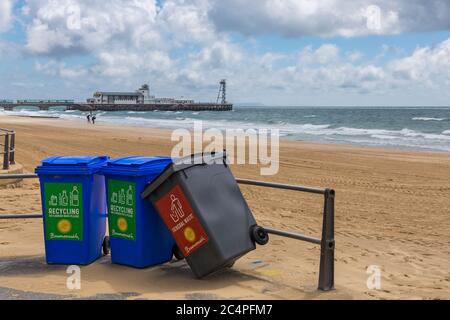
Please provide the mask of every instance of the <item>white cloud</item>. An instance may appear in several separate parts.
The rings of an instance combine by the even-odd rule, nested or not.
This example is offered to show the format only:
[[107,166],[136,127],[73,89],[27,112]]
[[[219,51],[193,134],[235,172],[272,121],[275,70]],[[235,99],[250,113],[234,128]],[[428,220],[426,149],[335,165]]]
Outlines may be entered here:
[[[430,3],[417,0],[396,2],[395,6],[389,1],[363,1],[253,0],[247,1],[167,0],[159,4],[154,0],[83,0],[27,0],[22,13],[28,16],[30,23],[27,27],[27,51],[43,62],[36,63],[35,70],[44,74],[73,81],[73,85],[77,87],[77,79],[87,79],[97,87],[116,82],[118,88],[146,81],[175,93],[193,91],[201,97],[214,94],[218,80],[225,77],[229,80],[230,94],[240,101],[244,97],[254,100],[279,97],[293,100],[299,94],[310,94],[321,97],[329,93],[381,95],[425,84],[439,86],[449,79],[449,40],[435,47],[419,48],[409,56],[399,50],[384,46],[379,57],[395,59],[390,63],[381,58],[365,62],[360,51],[344,51],[330,40],[325,44],[318,46],[306,46],[298,52],[278,52],[277,48],[270,50],[253,50],[252,41],[258,41],[255,36],[243,44],[235,39],[228,31],[235,31],[252,36],[265,33],[277,33],[292,37],[307,35],[333,36],[340,35],[348,37],[374,33],[379,34],[445,28],[447,20],[441,18],[450,5],[440,1]],[[367,26],[367,8],[372,3],[378,4],[382,10],[382,28],[371,30]],[[64,59],[74,54],[82,54],[89,58],[81,65],[73,65]]]
[[10,27],[12,20],[12,12],[14,1],[15,0],[1,0],[0,3],[0,32],[4,32],[8,30]]
[[352,1],[340,0],[245,0],[213,0],[210,9],[210,16],[219,30],[228,31],[234,31],[248,35],[256,35],[272,33],[280,34],[289,37],[299,37],[308,35],[317,36],[340,36],[349,37],[373,34],[396,34],[402,32],[415,32],[435,30],[448,30],[450,26],[450,2],[445,0],[428,1],[424,0],[400,0],[396,1],[382,0],[356,0]]
[[214,27],[208,16],[208,0],[165,0],[159,7],[156,0],[86,0],[82,1],[70,0],[26,0],[26,4],[21,11],[33,19],[27,30],[27,46],[31,53],[51,55],[70,52],[97,51],[106,47],[117,49],[125,48],[146,50],[153,49],[164,50],[186,44],[208,43],[216,39]]
[[431,85],[443,82],[449,84],[450,82],[450,38],[433,48],[427,47],[417,48],[412,55],[404,58],[393,61],[389,64],[389,68],[392,72],[393,76],[398,80],[409,81],[422,82],[425,84]]
[[205,43],[216,40],[215,28],[213,24],[210,20],[208,15],[209,5],[209,0],[192,0],[188,1],[182,0],[165,0],[163,5],[157,16],[157,21],[160,26],[162,32],[164,32],[174,44]]
[[51,76],[56,76],[67,79],[71,79],[78,78],[84,76],[88,74],[87,70],[82,66],[78,66],[68,67],[65,63],[52,60],[45,63],[36,62],[34,67],[38,71],[44,74]]
[[32,23],[28,26],[27,35],[27,47],[32,53],[43,54],[54,54],[85,51],[91,52],[106,47],[155,47],[162,44],[159,35],[155,30],[156,5],[154,0],[134,0],[130,1],[114,0],[106,1],[96,0],[86,1],[64,0],[28,0],[25,11],[32,19]]
[[363,58],[363,54],[359,51],[352,51],[347,53],[347,57],[350,62],[355,62],[361,60]]
[[300,56],[300,62],[303,64],[328,64],[333,62],[337,60],[339,56],[339,49],[336,45],[332,44],[324,44],[315,50],[313,50],[312,46],[308,46],[301,51]]
[[126,50],[111,51],[113,52],[103,51],[98,54],[99,63],[91,70],[96,74],[104,76],[119,76],[126,77],[144,72],[148,74],[152,74],[152,77],[162,74],[168,70],[172,66],[172,62],[169,56],[164,52],[155,50],[144,53],[139,52],[139,53],[130,52]]

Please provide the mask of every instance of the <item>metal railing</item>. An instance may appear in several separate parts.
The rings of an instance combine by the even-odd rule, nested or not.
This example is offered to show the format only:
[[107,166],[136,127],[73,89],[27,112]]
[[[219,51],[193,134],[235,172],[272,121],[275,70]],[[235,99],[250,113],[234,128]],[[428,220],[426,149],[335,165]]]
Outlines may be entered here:
[[[0,142],[0,146],[3,146],[2,151],[0,151],[0,155],[3,155],[3,170],[8,170],[10,166],[11,165],[15,164],[15,132],[12,130],[4,129],[0,128],[0,138],[3,142]],[[1,139],[3,136],[5,138]]]
[[335,250],[334,227],[334,207],[335,191],[331,189],[323,189],[300,186],[251,180],[239,179],[235,179],[239,184],[263,187],[295,191],[323,195],[324,197],[323,221],[321,238],[313,237],[294,232],[289,232],[271,228],[263,228],[270,234],[321,245],[320,256],[319,279],[318,289],[324,291],[329,291],[334,289],[334,254]]
[[[263,228],[270,234],[320,245],[320,263],[319,272],[318,289],[324,291],[329,291],[334,289],[334,256],[335,250],[334,227],[334,207],[335,191],[331,189],[325,189],[313,188],[296,185],[292,185],[251,180],[241,179],[236,179],[237,183],[245,185],[272,188],[310,193],[324,196],[323,222],[322,227],[322,234],[320,238],[304,235],[300,233],[285,231],[272,228]],[[0,214],[0,220],[5,219],[15,219],[38,218],[42,218],[42,214]],[[0,175],[0,179],[29,179],[39,177],[35,174],[8,174],[4,175]]]

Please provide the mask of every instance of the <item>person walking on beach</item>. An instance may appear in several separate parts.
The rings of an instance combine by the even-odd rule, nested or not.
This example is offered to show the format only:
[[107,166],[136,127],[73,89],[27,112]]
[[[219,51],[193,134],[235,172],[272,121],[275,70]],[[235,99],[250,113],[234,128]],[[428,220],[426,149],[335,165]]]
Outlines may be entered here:
[[91,116],[89,113],[86,118],[87,118],[88,123],[91,123]]
[[96,117],[94,114],[91,118],[92,122],[92,124],[95,124]]

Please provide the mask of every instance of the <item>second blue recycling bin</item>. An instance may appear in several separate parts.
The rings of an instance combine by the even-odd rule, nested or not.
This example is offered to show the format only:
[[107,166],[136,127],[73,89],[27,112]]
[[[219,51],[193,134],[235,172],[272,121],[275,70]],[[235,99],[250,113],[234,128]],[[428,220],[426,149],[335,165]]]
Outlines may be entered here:
[[155,157],[126,157],[111,160],[103,167],[102,171],[106,179],[108,211],[108,218],[111,252],[111,259],[113,263],[135,267],[143,268],[171,261],[173,255],[174,241],[169,231],[150,202],[142,200],[140,195],[148,184],[154,180],[172,162],[171,158]]
[[106,228],[106,202],[104,176],[100,174],[100,169],[106,162],[108,158],[104,156],[84,156],[80,157],[51,157],[43,160],[41,165],[35,168],[40,180],[43,215],[46,258],[48,264],[77,264],[84,265],[89,264],[101,256]]

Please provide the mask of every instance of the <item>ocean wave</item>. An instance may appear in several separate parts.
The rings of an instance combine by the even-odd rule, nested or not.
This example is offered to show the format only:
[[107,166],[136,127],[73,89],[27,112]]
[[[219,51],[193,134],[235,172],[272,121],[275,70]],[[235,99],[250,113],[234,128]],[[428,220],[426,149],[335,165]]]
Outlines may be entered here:
[[415,117],[413,118],[412,119],[412,120],[417,121],[442,121],[446,120],[446,118],[442,118],[426,117]]
[[[289,139],[337,143],[346,143],[373,146],[387,146],[446,151],[450,151],[450,129],[438,128],[438,123],[414,122],[408,119],[419,121],[441,121],[450,119],[447,114],[442,114],[446,118],[418,117],[412,118],[413,114],[395,124],[399,129],[389,129],[379,122],[379,128],[368,128],[356,121],[349,125],[343,125],[348,121],[338,123],[339,119],[334,122],[333,118],[327,117],[322,119],[321,115],[316,116],[310,111],[296,118],[289,114],[285,116],[277,111],[275,115],[258,113],[254,115],[247,113],[240,114],[220,113],[201,113],[203,130],[214,128],[221,130],[250,129],[260,130],[258,129],[278,130],[281,137],[285,137]],[[123,111],[119,112],[96,112],[98,122],[124,126],[159,128],[172,130],[177,128],[192,130],[195,122],[199,121],[198,112],[190,112],[160,111],[148,112]],[[42,111],[35,109],[18,109],[14,111],[4,111],[0,109],[0,113],[8,115],[41,115],[46,113],[50,115],[59,115],[61,118],[80,121],[86,121],[87,112],[58,110]],[[302,118],[316,118],[308,120]]]

